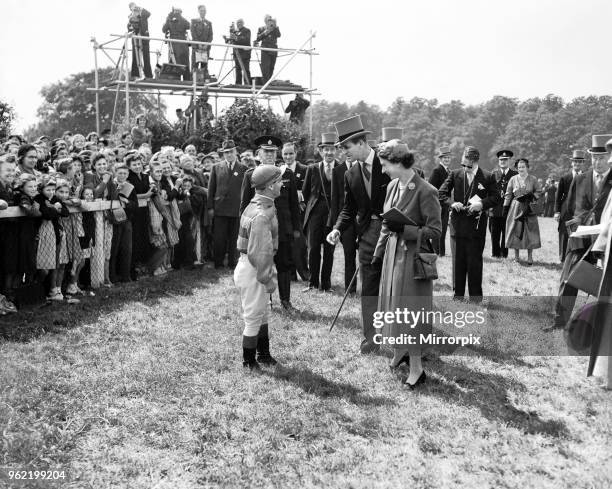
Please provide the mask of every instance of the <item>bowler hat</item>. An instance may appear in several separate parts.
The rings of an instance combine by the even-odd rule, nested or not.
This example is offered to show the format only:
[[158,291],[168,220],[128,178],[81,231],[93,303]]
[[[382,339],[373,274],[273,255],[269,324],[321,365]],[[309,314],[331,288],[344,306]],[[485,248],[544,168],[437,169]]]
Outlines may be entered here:
[[403,129],[399,127],[383,127],[382,130],[382,141],[385,142],[395,139],[401,140],[403,137]]
[[444,146],[440,146],[438,149],[437,157],[440,158],[444,157],[445,156],[450,156],[451,154],[450,146],[446,145]]
[[575,160],[579,161],[587,159],[586,158],[586,152],[583,150],[573,150],[571,160]]
[[605,154],[610,152],[612,148],[608,147],[607,148],[607,144],[612,137],[612,134],[606,134],[602,135],[592,135],[592,147],[587,150],[590,154]]
[[371,132],[364,129],[361,119],[359,115],[353,116],[335,123],[335,127],[338,134],[339,144],[343,144],[348,141],[371,133]]
[[337,141],[337,137],[336,133],[331,132],[329,133],[322,133],[321,137],[321,141],[318,145],[318,147],[329,146],[333,146],[335,145]]
[[251,188],[259,188],[264,187],[279,180],[282,176],[282,172],[280,168],[272,165],[260,165],[254,169],[251,179]]
[[282,145],[282,141],[278,138],[274,136],[267,135],[263,135],[255,139],[254,143],[256,147],[266,150],[278,150]]
[[219,149],[220,152],[224,152],[229,151],[233,149],[236,149],[235,142],[231,139],[226,139],[228,140],[224,140],[222,145]]
[[514,156],[513,152],[509,150],[506,149],[498,151],[496,155],[498,159],[508,159]]

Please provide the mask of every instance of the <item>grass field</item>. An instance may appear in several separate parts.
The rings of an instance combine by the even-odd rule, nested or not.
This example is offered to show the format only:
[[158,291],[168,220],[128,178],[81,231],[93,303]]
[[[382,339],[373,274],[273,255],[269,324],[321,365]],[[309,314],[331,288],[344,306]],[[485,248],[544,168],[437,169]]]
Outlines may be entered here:
[[[241,320],[238,296],[229,273],[219,274],[209,268],[194,272],[175,272],[166,277],[103,291],[78,306],[56,305],[0,319],[0,429],[2,436],[0,470],[62,468],[68,477],[56,487],[102,488],[291,487],[362,488],[394,487],[603,488],[612,487],[612,394],[585,377],[587,358],[504,355],[434,355],[424,364],[430,378],[421,390],[408,391],[388,369],[389,352],[368,357],[357,354],[360,337],[358,299],[350,298],[335,330],[328,334],[329,324],[341,300],[341,250],[337,250],[333,294],[300,292],[304,284],[293,283],[293,304],[302,312],[293,318],[275,309],[272,324],[272,352],[283,364],[259,374],[245,373],[241,365]],[[487,295],[554,296],[559,273],[556,226],[550,218],[541,220],[543,248],[535,252],[533,267],[486,258],[484,288]],[[436,295],[451,295],[450,257],[441,258]],[[48,480],[28,487],[54,487]],[[12,485],[0,477],[0,487]]]

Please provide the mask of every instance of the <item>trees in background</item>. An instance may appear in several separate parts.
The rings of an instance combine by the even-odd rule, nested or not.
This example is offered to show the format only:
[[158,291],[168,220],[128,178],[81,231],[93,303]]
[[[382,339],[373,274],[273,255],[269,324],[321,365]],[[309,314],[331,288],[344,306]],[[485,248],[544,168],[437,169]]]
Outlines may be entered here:
[[8,103],[0,100],[0,140],[4,139],[11,134],[15,117],[15,111],[13,107]]

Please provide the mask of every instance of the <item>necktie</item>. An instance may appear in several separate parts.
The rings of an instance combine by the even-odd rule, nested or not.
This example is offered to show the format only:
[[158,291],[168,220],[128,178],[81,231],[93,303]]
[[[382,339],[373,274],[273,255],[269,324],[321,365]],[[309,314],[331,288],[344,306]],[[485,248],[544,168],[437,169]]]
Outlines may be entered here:
[[332,176],[331,163],[326,163],[325,175],[326,175],[327,180],[331,181]]
[[596,173],[596,193],[598,196],[601,190],[602,176],[602,175],[598,173]]
[[228,161],[228,168],[231,174],[232,170],[233,172],[233,167],[232,163],[229,163]]
[[369,166],[368,164],[364,162],[363,167],[363,172],[366,179],[369,183],[371,177],[371,173],[368,167]]

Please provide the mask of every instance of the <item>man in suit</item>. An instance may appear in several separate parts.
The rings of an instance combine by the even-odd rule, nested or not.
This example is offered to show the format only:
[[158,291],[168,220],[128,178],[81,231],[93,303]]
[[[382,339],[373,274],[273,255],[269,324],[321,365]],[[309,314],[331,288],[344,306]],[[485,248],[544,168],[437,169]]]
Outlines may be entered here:
[[[250,63],[251,57],[251,49],[233,49],[233,55],[235,66],[235,80],[237,85],[250,85],[251,83]],[[233,44],[243,46],[251,46],[251,31],[244,26],[244,20],[239,18],[236,22],[236,28],[231,30],[229,41]]]
[[[193,19],[191,21],[190,28],[192,40],[200,42],[212,42],[213,38],[213,32],[212,23],[206,19],[206,7],[203,5],[199,5],[198,8],[199,18]],[[193,45],[192,50],[192,71],[199,68],[204,70],[204,79],[208,78],[208,63],[211,46],[197,45]]]
[[[146,78],[153,78],[150,61],[149,40],[142,40],[132,39],[132,58],[131,75],[134,77],[144,76]],[[148,23],[148,19],[151,13],[144,8],[138,6],[132,1],[129,6],[131,12],[129,17],[128,28],[128,32],[141,36],[149,36]],[[138,56],[142,56],[141,60]]]
[[[279,295],[282,307],[289,312],[296,312],[290,301],[290,292],[291,272],[293,264],[292,255],[293,240],[300,236],[300,221],[297,188],[294,173],[283,164],[281,170],[282,182],[281,193],[274,201],[278,223],[278,247],[274,257],[274,261],[277,269],[277,276]],[[273,136],[264,135],[257,138],[254,142],[258,149],[261,165],[275,165],[277,152],[282,145],[281,140]],[[245,174],[242,186],[242,195],[240,207],[241,214],[251,201],[255,194],[251,180],[255,169],[249,169]]]
[[580,174],[586,156],[586,152],[582,150],[574,150],[571,159],[571,171],[562,176],[557,187],[555,199],[555,212],[554,217],[559,223],[558,227],[559,239],[559,257],[562,264],[564,261],[567,249],[568,237],[566,222],[572,218],[574,209],[575,200],[575,196],[573,183],[576,176]]
[[[327,229],[331,204],[332,171],[336,167],[335,152],[336,135],[332,133],[324,133],[318,146],[320,155],[324,159],[320,163],[311,166],[307,169],[302,190],[306,206],[304,218],[304,229],[307,233],[308,247],[308,260],[310,275],[309,289],[319,288],[324,291],[329,291],[331,287],[331,275],[333,264],[334,246],[326,241]],[[323,259],[321,265],[321,246],[323,250]]]
[[236,241],[238,236],[241,196],[241,189],[246,167],[237,161],[237,151],[234,141],[230,139],[224,141],[221,150],[225,158],[214,165],[211,171],[209,182],[209,191],[207,204],[210,219],[213,223],[213,250],[215,269],[222,268],[226,252],[228,256],[228,268],[235,268],[237,261]]
[[[278,48],[277,40],[281,37],[281,34],[276,21],[271,15],[266,15],[264,18],[265,25],[259,28],[254,45],[257,46],[260,42],[262,48]],[[277,58],[278,52],[274,51],[261,51],[261,62],[262,84],[266,84],[273,75]]]
[[508,249],[505,245],[506,239],[505,233],[506,227],[506,218],[503,214],[503,206],[504,198],[508,183],[511,177],[517,174],[517,171],[508,168],[509,159],[514,155],[512,151],[505,149],[497,152],[498,164],[498,168],[492,172],[497,185],[497,191],[500,197],[498,204],[490,209],[489,213],[490,219],[489,225],[492,243],[492,256],[495,258],[507,258],[508,254]]
[[287,168],[293,172],[295,179],[298,199],[300,224],[299,229],[299,237],[294,239],[292,248],[293,256],[292,275],[297,279],[298,273],[302,280],[308,281],[310,278],[308,267],[307,248],[306,239],[303,232],[305,204],[302,192],[306,172],[308,167],[304,165],[296,160],[296,149],[294,143],[288,142],[283,145],[282,154],[283,161]]
[[[573,231],[580,225],[595,225],[600,223],[601,215],[612,186],[612,174],[609,161],[612,149],[612,145],[605,144],[612,138],[612,134],[592,135],[592,147],[588,151],[591,155],[592,169],[576,176],[573,185],[575,189],[575,210],[573,214],[573,218],[567,221],[566,226]],[[591,245],[593,237],[589,236],[580,238],[568,238],[568,244],[561,275],[558,299],[555,309],[554,322],[553,326],[547,330],[564,328],[571,316],[574,307],[577,294],[577,290],[566,282],[572,271]],[[595,259],[589,254],[586,258],[590,263],[595,263]]]
[[328,234],[327,241],[336,245],[342,234],[350,225],[355,225],[359,242],[358,250],[361,286],[361,307],[363,339],[360,348],[361,353],[365,354],[378,351],[380,347],[374,341],[373,315],[377,306],[375,299],[378,295],[381,275],[381,264],[372,264],[373,255],[379,236],[382,225],[381,218],[389,177],[382,172],[382,165],[374,150],[368,145],[366,137],[371,132],[364,129],[359,114],[334,124],[339,136],[339,145],[343,147],[350,158],[355,162],[345,174],[344,181],[345,194],[344,203],[333,230]]
[[[350,156],[347,156],[344,162],[337,165],[332,171],[331,200],[331,207],[329,215],[328,226],[331,229],[337,221],[340,212],[344,205],[345,190],[344,187],[344,178],[345,174],[355,163]],[[340,239],[343,248],[344,258],[344,264],[345,290],[349,288],[353,276],[356,270],[357,246],[357,240],[356,225],[353,223],[342,232]],[[350,288],[350,293],[356,293],[356,279]]]
[[451,207],[450,222],[451,248],[453,259],[454,280],[453,289],[455,298],[462,298],[465,294],[466,277],[471,301],[480,302],[483,296],[482,285],[483,253],[486,239],[487,221],[487,210],[497,205],[501,199],[497,183],[493,175],[479,168],[478,161],[480,156],[479,152],[475,147],[467,146],[464,151],[461,164],[463,168],[451,171],[439,191],[440,202]]
[[[438,161],[438,165],[433,169],[428,182],[437,189],[439,190],[446,179],[450,171],[451,157],[452,156],[450,146],[440,146],[437,155]],[[442,232],[439,239],[434,239],[433,242],[434,251],[440,256],[445,256],[445,245],[449,216],[449,206],[445,204],[441,204],[441,214]]]

